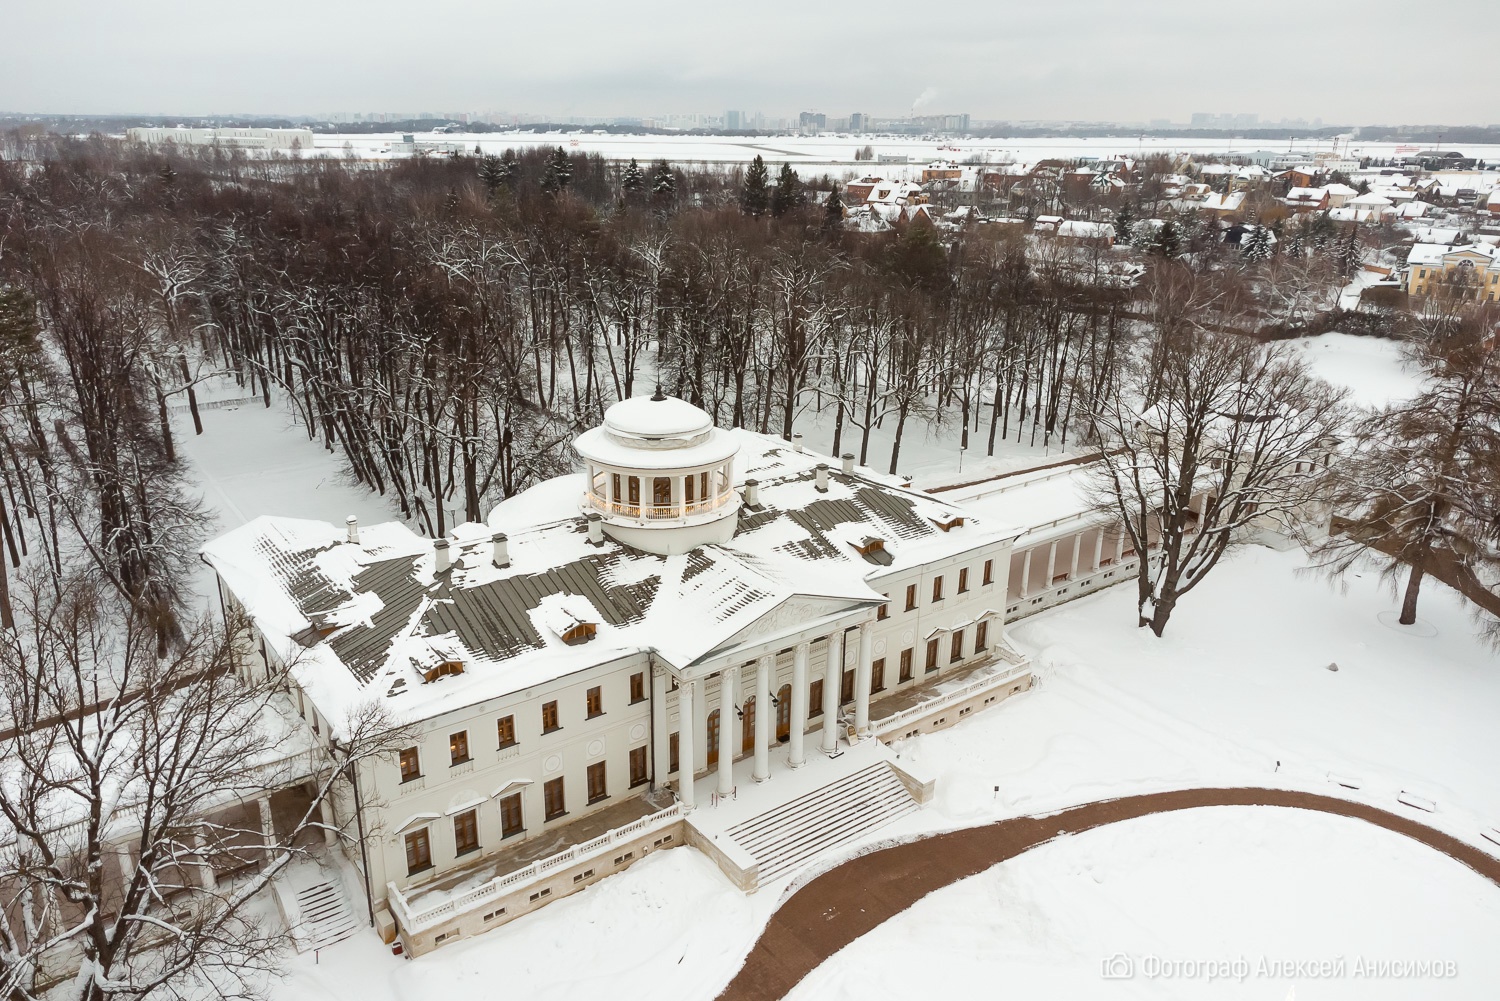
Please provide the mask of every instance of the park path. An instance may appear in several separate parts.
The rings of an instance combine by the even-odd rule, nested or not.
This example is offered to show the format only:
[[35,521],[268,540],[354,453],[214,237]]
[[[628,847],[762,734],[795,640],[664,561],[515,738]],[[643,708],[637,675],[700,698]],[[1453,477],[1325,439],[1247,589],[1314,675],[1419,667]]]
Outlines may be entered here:
[[733,979],[719,996],[720,1001],[772,1001],[782,998],[825,959],[933,891],[985,870],[1056,837],[1148,815],[1209,806],[1261,806],[1304,809],[1362,820],[1413,839],[1460,862],[1500,887],[1500,859],[1409,817],[1359,803],[1311,793],[1261,788],[1203,788],[1132,796],[1086,804],[1044,817],[1022,817],[932,836],[858,856],[814,878],[783,901]]

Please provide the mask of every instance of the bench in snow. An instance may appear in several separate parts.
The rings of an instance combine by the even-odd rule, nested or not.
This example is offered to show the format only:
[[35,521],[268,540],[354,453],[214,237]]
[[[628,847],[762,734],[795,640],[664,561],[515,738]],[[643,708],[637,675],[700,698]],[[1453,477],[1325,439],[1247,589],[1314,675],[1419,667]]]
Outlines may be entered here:
[[1328,781],[1348,789],[1355,790],[1361,789],[1363,785],[1363,780],[1358,778],[1332,772],[1328,772],[1327,777]]
[[1482,836],[1493,843],[1500,845],[1500,829],[1492,828],[1487,828],[1482,830]]
[[1403,804],[1429,813],[1437,811],[1435,801],[1404,790],[1397,795],[1398,801]]

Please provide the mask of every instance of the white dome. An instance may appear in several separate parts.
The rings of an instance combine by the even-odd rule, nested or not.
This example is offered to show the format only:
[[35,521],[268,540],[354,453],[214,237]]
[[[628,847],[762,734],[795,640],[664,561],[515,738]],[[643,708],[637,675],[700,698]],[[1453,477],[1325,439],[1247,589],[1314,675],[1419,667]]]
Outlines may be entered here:
[[652,440],[668,438],[690,438],[710,431],[713,427],[712,419],[705,411],[683,400],[663,396],[659,391],[654,397],[636,397],[618,402],[607,409],[604,416],[604,426],[615,435]]

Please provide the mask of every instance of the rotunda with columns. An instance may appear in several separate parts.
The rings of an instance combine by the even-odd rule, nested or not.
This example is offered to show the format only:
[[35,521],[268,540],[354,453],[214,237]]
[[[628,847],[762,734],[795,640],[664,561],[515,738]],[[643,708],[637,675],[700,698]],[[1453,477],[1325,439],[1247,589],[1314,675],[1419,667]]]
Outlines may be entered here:
[[573,444],[586,466],[587,488],[580,504],[583,514],[600,516],[604,532],[624,545],[659,555],[683,554],[701,545],[726,543],[734,535],[741,500],[734,489],[733,464],[739,445],[733,436],[716,427],[707,412],[685,401],[665,396],[659,386],[653,396],[630,398],[606,409],[603,424],[580,435]]

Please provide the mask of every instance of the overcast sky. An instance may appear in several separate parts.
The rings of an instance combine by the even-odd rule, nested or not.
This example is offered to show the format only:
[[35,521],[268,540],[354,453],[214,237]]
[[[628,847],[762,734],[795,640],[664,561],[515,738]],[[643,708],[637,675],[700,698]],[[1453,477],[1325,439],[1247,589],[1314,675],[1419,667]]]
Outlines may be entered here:
[[520,111],[568,115],[643,115],[744,109],[780,116],[803,110],[900,116],[918,102],[925,112],[967,112],[980,119],[1186,120],[1193,111],[1257,113],[1264,119],[1322,117],[1327,123],[1491,123],[1500,121],[1494,58],[1498,0],[1447,0],[1435,15],[1411,0],[1335,5],[1282,0],[1230,5],[1202,0],[949,0],[945,3],[803,0],[622,0],[403,0],[0,0],[7,41],[0,62],[0,110],[53,113],[328,113],[338,111]]

